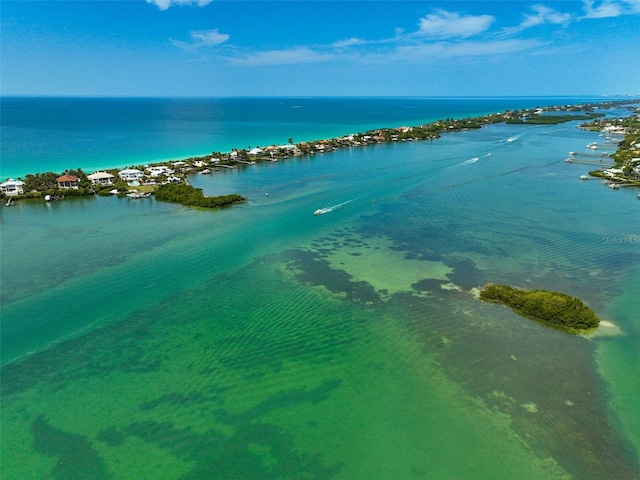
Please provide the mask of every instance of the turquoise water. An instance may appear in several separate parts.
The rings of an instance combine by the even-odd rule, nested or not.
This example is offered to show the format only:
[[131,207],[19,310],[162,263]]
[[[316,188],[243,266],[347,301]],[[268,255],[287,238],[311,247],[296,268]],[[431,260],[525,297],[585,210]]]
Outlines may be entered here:
[[324,98],[118,98],[0,97],[0,129],[1,133],[0,178],[23,176],[30,173],[82,168],[87,172],[105,168],[122,167],[208,154],[213,151],[228,152],[232,149],[287,143],[290,138],[297,142],[335,137],[365,131],[373,128],[420,124],[440,119],[473,116],[511,109],[602,100],[597,98],[514,97],[496,98]]
[[[481,130],[451,134],[432,142],[409,142],[345,150],[190,178],[209,195],[236,192],[249,196],[249,203],[220,211],[201,211],[144,199],[92,198],[49,203],[24,201],[0,210],[2,233],[2,478],[183,479],[234,478],[397,478],[525,478],[630,479],[640,476],[640,417],[637,411],[639,350],[640,204],[633,189],[610,190],[596,181],[578,181],[587,167],[563,163],[569,150],[579,151],[598,136],[567,124],[543,127],[492,125]],[[479,302],[471,290],[490,281],[562,291],[580,297],[615,326],[588,337],[571,336],[523,319],[501,306]],[[333,212],[317,217],[312,212],[341,204]]]

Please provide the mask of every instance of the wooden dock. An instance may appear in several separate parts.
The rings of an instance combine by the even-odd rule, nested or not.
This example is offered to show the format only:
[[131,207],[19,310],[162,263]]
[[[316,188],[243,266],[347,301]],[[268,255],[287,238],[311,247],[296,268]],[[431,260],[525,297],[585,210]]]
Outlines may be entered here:
[[573,163],[598,166],[605,168],[610,168],[615,166],[615,162],[613,162],[610,158],[597,160],[593,159],[584,159],[573,157],[569,157],[564,160],[568,163]]
[[583,152],[585,153],[577,152],[568,152],[571,157],[577,156],[575,157],[586,157],[593,158],[610,157],[609,153],[604,152],[600,153],[593,153]]

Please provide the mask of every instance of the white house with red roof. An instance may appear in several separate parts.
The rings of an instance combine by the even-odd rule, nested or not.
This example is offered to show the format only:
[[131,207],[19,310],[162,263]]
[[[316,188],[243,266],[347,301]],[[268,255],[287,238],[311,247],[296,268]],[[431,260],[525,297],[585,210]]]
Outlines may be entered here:
[[64,174],[57,178],[58,187],[62,189],[68,189],[70,188],[75,189],[79,189],[80,185],[80,179],[72,175]]

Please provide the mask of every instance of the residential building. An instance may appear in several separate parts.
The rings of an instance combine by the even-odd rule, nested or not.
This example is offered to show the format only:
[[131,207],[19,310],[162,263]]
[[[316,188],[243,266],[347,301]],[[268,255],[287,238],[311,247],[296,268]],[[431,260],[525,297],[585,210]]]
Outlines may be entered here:
[[119,178],[125,181],[136,181],[140,180],[144,177],[144,173],[142,171],[135,169],[125,169],[118,172]]
[[79,189],[80,185],[80,179],[72,175],[64,174],[57,178],[58,187],[62,189]]
[[4,194],[8,196],[14,196],[19,195],[24,193],[24,182],[18,180],[10,179],[0,184],[0,191]]
[[107,186],[113,184],[114,177],[113,175],[103,171],[99,171],[87,176],[93,185],[100,186]]

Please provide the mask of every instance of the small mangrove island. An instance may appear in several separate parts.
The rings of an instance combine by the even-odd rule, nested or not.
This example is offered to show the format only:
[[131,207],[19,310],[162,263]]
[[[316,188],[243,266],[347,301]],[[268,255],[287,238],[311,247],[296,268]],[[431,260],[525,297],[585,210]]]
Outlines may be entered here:
[[488,284],[480,293],[480,298],[485,301],[504,304],[523,316],[534,320],[563,330],[572,333],[582,333],[599,327],[600,320],[596,314],[579,299],[562,293],[542,290],[525,290],[505,285],[495,284]]
[[186,206],[192,206],[202,208],[219,208],[245,202],[246,198],[237,194],[232,194],[212,197],[208,197],[203,194],[202,190],[186,184],[166,184],[160,186],[155,192],[155,196],[156,200],[174,203],[179,203]]

